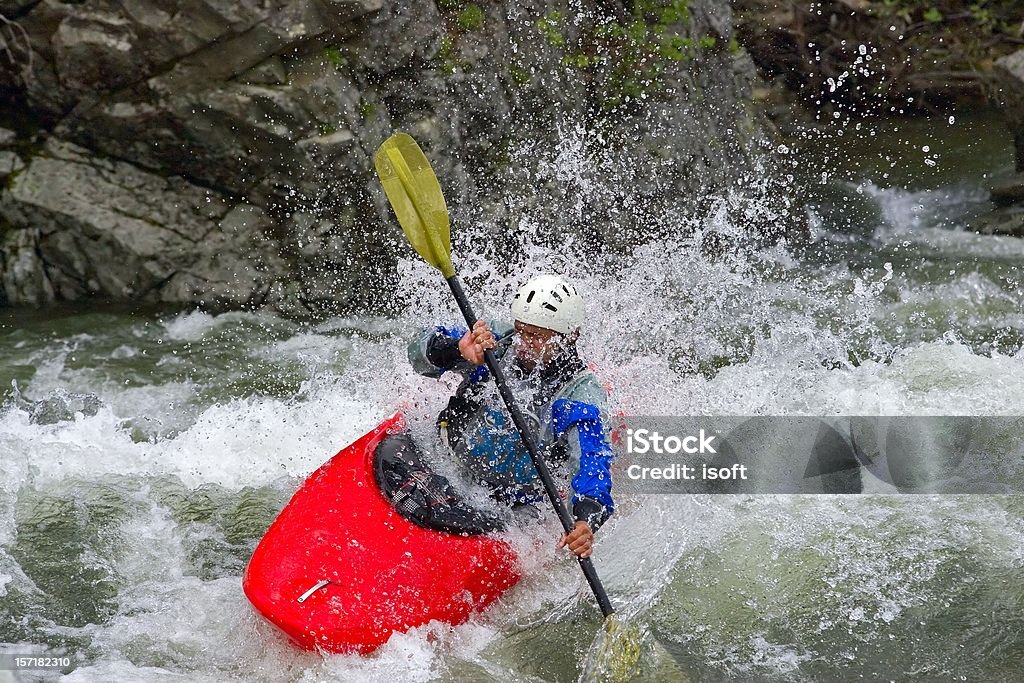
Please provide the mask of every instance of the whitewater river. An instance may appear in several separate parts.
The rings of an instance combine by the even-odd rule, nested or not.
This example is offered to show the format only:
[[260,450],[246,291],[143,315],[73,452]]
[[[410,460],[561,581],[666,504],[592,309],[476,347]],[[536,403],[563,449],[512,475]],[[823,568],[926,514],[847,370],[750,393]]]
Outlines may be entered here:
[[[306,474],[401,404],[426,417],[444,405],[448,385],[414,375],[404,357],[406,335],[423,325],[456,320],[435,273],[411,259],[401,266],[407,305],[395,318],[341,318],[303,325],[267,314],[59,309],[0,313],[0,379],[8,399],[0,415],[0,652],[68,653],[71,681],[429,681],[574,681],[599,626],[599,614],[573,562],[553,550],[555,535],[516,538],[527,578],[493,608],[456,629],[426,629],[396,636],[373,657],[315,655],[298,651],[252,612],[241,590],[241,574],[255,544]],[[808,247],[708,259],[692,246],[704,231],[732,232],[729,197],[690,227],[696,236],[644,246],[599,265],[565,262],[565,253],[538,250],[523,273],[482,258],[462,258],[473,296],[485,315],[500,316],[510,292],[530,272],[553,266],[573,277],[590,298],[583,352],[611,386],[614,410],[636,415],[1024,415],[1024,240],[973,235],[962,224],[987,206],[986,186],[1012,169],[1008,135],[989,120],[940,121],[911,124],[878,123],[803,152],[799,162],[829,175]],[[1018,681],[1024,666],[1024,498],[992,495],[894,496],[635,496],[620,501],[620,511],[600,534],[594,561],[623,617],[647,632],[641,680],[916,680]],[[569,145],[553,163],[567,169],[586,150]],[[13,378],[27,402],[56,399],[31,411],[14,399]],[[61,415],[67,392],[94,395],[100,403],[79,398]],[[58,676],[20,673],[15,681]]]

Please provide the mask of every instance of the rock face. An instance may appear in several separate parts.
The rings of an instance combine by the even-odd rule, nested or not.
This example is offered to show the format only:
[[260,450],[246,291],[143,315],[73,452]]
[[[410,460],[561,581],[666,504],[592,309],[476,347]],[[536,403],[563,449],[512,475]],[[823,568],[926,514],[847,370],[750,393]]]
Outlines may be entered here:
[[995,71],[1000,80],[998,100],[1014,139],[1016,154],[1016,171],[1024,174],[1024,50],[1020,50],[1012,54],[995,61]]
[[[30,166],[11,181],[0,215],[11,225],[36,226],[19,232],[30,232],[32,239],[9,252],[15,262],[32,263],[28,248],[36,253],[35,270],[27,280],[39,285],[20,292],[22,299],[36,303],[50,299],[75,300],[92,295],[118,298],[157,298],[162,301],[208,300],[212,304],[238,306],[253,303],[253,297],[265,298],[271,284],[258,274],[278,270],[278,265],[262,244],[269,224],[261,208],[240,204],[230,205],[215,193],[175,177],[166,178],[146,172],[133,165],[101,159],[76,146],[51,138],[34,157]],[[17,269],[5,269],[4,290],[19,293]]]
[[997,208],[979,220],[974,227],[979,233],[1024,237],[1024,49],[995,61],[995,71],[999,79],[999,88],[996,100],[1003,113],[1014,140],[1016,161],[1016,175],[991,189],[991,199]]
[[991,190],[991,199],[997,206],[1004,207],[1019,203],[1024,203],[1024,173],[1018,173],[1008,181],[1002,183]]
[[[637,216],[621,209],[621,195],[583,192],[570,198],[557,183],[530,183],[545,155],[520,154],[521,150],[553,148],[563,127],[577,125],[596,132],[593,143],[639,169],[637,185],[621,191],[639,196],[652,211],[742,187],[743,171],[761,161],[762,122],[747,104],[754,73],[748,57],[734,45],[728,0],[619,3],[593,0],[566,5],[553,1],[467,3],[460,0],[270,0],[214,1],[99,0],[87,3],[0,0],[7,49],[0,57],[0,300],[11,305],[87,298],[192,303],[214,308],[270,305],[293,315],[319,315],[354,307],[387,308],[388,300],[367,292],[386,292],[403,246],[372,172],[372,151],[396,129],[411,132],[430,155],[456,215],[484,216],[494,230],[506,232],[528,211],[556,226],[601,225],[586,237],[607,240]],[[520,204],[503,200],[506,190],[537,184]],[[782,208],[771,228],[789,223]]]
[[53,392],[47,398],[37,401],[30,401],[22,396],[16,381],[12,380],[13,398],[14,405],[25,411],[29,414],[29,421],[34,424],[47,425],[65,421],[71,421],[75,419],[76,413],[81,413],[85,416],[95,416],[104,405],[97,395],[76,393],[59,390]]

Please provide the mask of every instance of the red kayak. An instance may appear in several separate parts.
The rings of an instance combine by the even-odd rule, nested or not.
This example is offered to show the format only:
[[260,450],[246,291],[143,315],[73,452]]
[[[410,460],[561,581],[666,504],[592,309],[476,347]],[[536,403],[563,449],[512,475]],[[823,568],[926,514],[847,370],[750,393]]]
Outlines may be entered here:
[[327,651],[370,653],[392,636],[435,620],[454,625],[465,622],[474,611],[484,609],[520,579],[518,560],[510,545],[488,534],[503,527],[498,518],[465,505],[447,481],[427,470],[407,433],[402,415],[398,412],[329,460],[306,480],[260,541],[243,577],[243,591],[257,610],[303,648]]

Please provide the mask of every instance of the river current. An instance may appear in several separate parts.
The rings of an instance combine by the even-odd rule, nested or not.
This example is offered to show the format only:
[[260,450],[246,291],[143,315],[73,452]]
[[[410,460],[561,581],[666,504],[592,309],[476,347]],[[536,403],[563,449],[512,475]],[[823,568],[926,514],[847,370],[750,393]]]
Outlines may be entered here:
[[[457,628],[426,628],[395,636],[374,656],[322,656],[299,651],[253,612],[241,591],[241,575],[256,542],[306,475],[401,404],[427,419],[443,406],[450,385],[414,375],[405,359],[405,338],[422,326],[457,320],[437,273],[410,257],[401,264],[403,303],[393,317],[346,317],[307,325],[260,313],[65,308],[0,312],[0,376],[8,397],[0,416],[0,652],[68,653],[68,681],[577,680],[601,618],[573,562],[554,550],[555,532],[516,539],[527,577],[493,608]],[[483,317],[504,317],[509,294],[530,274],[553,268],[571,277],[588,296],[588,322],[580,349],[609,385],[614,410],[633,415],[1020,415],[1024,406],[1024,240],[973,234],[964,225],[987,208],[987,187],[1011,171],[1010,138],[990,119],[875,122],[802,151],[798,165],[823,169],[823,190],[811,217],[812,244],[707,256],[696,246],[707,231],[741,235],[731,218],[757,198],[720,196],[707,213],[680,224],[678,235],[584,264],[572,259],[572,245],[550,250],[530,246],[530,225],[521,225],[528,258],[509,265],[457,238],[456,260]],[[619,612],[646,632],[642,680],[1017,680],[1024,665],[1024,498],[992,495],[864,496],[635,496],[628,497],[600,535],[594,560]],[[591,152],[570,131],[547,179],[563,183]],[[50,680],[57,673],[0,673],[0,680]]]

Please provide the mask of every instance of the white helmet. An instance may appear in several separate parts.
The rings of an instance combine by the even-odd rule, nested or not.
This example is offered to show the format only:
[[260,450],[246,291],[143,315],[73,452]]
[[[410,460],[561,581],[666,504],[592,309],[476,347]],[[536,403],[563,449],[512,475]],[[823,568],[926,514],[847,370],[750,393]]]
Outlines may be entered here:
[[520,322],[552,330],[564,334],[570,333],[579,328],[583,321],[584,315],[583,299],[574,287],[561,277],[556,275],[546,274],[535,277],[520,287],[513,300],[511,308],[514,319]]

